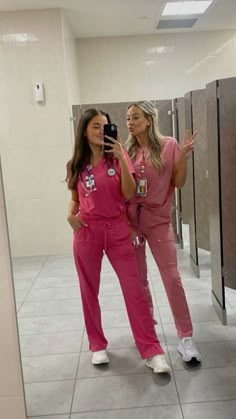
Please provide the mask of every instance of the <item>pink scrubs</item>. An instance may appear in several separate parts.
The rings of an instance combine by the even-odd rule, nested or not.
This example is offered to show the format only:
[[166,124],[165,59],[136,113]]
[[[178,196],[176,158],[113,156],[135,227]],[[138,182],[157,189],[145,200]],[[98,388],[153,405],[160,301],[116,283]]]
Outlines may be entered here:
[[[180,148],[176,140],[171,137],[166,137],[162,156],[164,164],[164,170],[162,173],[152,165],[148,156],[144,167],[144,175],[147,180],[148,190],[146,197],[136,196],[129,201],[128,208],[128,212],[131,223],[139,232],[145,236],[160,272],[167,295],[174,319],[178,335],[180,338],[192,336],[192,325],[189,311],[183,287],[177,266],[177,261],[174,234],[171,222],[171,207],[174,195],[175,188],[171,181],[174,165],[180,155]],[[153,310],[152,305],[152,300],[148,282],[145,248],[145,242],[144,245],[136,249],[136,255],[142,282],[151,311]],[[140,148],[138,147],[134,164],[137,180],[141,174],[141,163],[143,156]]]
[[[108,343],[103,333],[100,307],[98,299],[102,258],[105,252],[119,279],[125,302],[130,323],[136,344],[142,358],[145,359],[164,352],[157,338],[150,313],[148,304],[139,277],[135,253],[130,236],[130,230],[127,223],[125,200],[121,191],[121,174],[118,160],[114,160],[113,167],[109,166],[103,157],[94,168],[89,169],[89,175],[94,175],[96,190],[90,191],[86,187],[86,169],[82,173],[77,185],[80,205],[79,217],[89,225],[86,227],[82,226],[80,230],[74,234],[74,257],[79,279],[84,315],[90,350],[93,352],[105,349]],[[131,172],[135,171],[127,155]],[[112,174],[112,168],[116,171],[109,177],[108,170]]]

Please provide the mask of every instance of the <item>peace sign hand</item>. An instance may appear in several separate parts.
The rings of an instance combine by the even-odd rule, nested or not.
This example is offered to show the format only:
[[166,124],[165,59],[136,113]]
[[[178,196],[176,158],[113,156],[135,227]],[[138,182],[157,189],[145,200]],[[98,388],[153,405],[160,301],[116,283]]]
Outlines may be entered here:
[[197,132],[196,130],[190,138],[189,137],[189,130],[186,130],[184,139],[183,144],[181,148],[181,154],[180,158],[183,160],[188,160],[190,157],[194,149],[194,141],[197,134]]

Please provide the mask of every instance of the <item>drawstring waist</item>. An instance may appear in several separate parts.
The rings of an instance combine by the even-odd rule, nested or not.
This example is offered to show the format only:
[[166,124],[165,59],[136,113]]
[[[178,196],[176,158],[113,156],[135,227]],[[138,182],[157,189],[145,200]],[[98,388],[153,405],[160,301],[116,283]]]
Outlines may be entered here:
[[143,205],[139,204],[138,203],[136,210],[137,220],[138,224],[138,228],[140,228],[140,220],[141,210],[143,207]]

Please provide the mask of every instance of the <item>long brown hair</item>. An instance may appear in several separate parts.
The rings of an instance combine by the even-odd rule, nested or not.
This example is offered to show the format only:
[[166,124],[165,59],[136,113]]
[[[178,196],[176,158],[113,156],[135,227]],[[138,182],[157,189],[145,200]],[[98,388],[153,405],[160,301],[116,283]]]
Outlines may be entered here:
[[[98,109],[92,108],[83,112],[80,118],[78,126],[74,148],[72,159],[67,163],[67,175],[66,179],[67,183],[69,189],[75,189],[78,181],[79,175],[83,168],[84,163],[89,162],[91,155],[91,151],[87,139],[85,135],[86,130],[89,123],[94,117],[99,115],[103,115],[107,118],[107,122],[111,123],[110,115]],[[105,154],[105,158],[110,158],[106,152]]]
[[[142,101],[131,104],[128,108],[129,110],[133,106],[139,107],[143,112],[145,117],[150,120],[150,124],[148,132],[151,152],[150,159],[153,165],[160,170],[164,170],[164,163],[161,154],[164,147],[164,136],[162,136],[159,129],[158,118],[158,112],[151,101]],[[136,152],[138,145],[138,139],[130,134],[126,143],[127,150],[131,160],[135,159]]]

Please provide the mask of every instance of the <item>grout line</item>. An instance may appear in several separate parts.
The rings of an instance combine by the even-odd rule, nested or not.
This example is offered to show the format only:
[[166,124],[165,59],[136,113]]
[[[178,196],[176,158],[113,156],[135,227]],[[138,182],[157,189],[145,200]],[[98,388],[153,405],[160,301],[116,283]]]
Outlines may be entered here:
[[178,406],[180,405],[176,403],[173,403],[169,404],[164,404],[152,405],[148,405],[129,407],[122,407],[114,409],[110,408],[111,409],[93,410],[85,410],[87,411],[81,410],[82,411],[73,412],[73,414],[81,414],[85,413],[87,414],[91,413],[108,412],[112,411],[111,412],[127,411],[131,410],[130,411],[137,409],[145,409],[152,408],[167,407]]
[[[45,254],[45,259],[41,266],[41,267],[38,272],[38,274],[36,274],[36,276],[29,289],[25,296],[19,309],[18,311],[17,309],[17,313],[19,312],[26,299],[28,295],[35,283],[42,270],[49,258],[49,254],[47,257]],[[13,275],[13,283],[14,281],[14,273]]]
[[69,416],[71,416],[72,412],[72,408],[73,406],[75,393],[77,381],[77,379],[79,368],[80,361],[81,355],[81,351],[83,343],[84,336],[85,332],[85,327],[82,335],[80,349],[80,353],[77,366],[75,377],[75,382],[73,391],[72,395],[70,411]]

